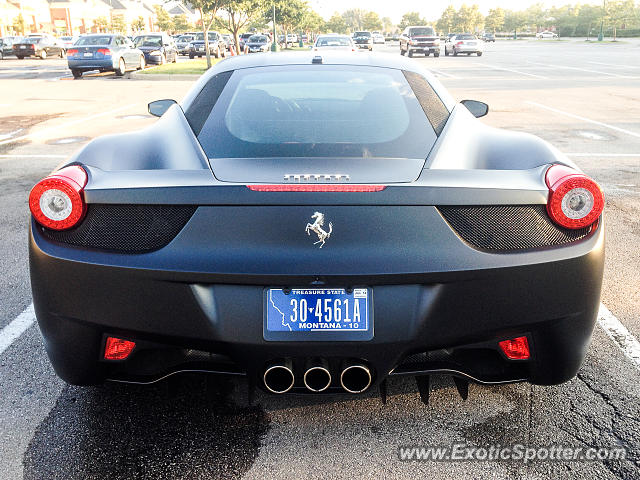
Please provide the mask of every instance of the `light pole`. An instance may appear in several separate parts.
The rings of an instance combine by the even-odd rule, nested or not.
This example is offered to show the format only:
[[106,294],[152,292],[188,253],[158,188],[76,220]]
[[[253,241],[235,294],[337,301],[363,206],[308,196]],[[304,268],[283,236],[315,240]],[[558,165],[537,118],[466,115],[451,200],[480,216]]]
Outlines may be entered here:
[[598,35],[598,40],[599,42],[603,41],[604,37],[603,32],[604,21],[604,17],[606,12],[606,0],[603,0],[603,7],[601,19],[601,24],[600,31]]
[[273,4],[273,19],[272,17],[273,25],[273,39],[271,47],[271,51],[273,52],[277,52],[278,51],[277,38],[276,23],[275,10],[275,4]]

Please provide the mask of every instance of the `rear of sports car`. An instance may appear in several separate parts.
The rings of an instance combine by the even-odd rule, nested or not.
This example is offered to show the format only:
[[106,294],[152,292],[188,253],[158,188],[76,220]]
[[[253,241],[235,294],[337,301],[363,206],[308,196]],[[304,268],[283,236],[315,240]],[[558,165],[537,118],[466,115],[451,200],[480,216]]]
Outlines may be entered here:
[[589,343],[599,303],[604,251],[601,190],[543,140],[486,127],[461,105],[455,105],[433,78],[408,62],[345,58],[319,63],[309,55],[288,57],[272,66],[258,55],[218,63],[181,105],[172,106],[155,125],[145,131],[95,139],[64,167],[36,185],[31,193],[30,265],[34,304],[49,356],[57,373],[69,383],[91,384],[109,380],[151,382],[177,372],[197,370],[245,377],[252,384],[274,393],[360,393],[379,385],[382,390],[389,375],[412,375],[423,379],[434,373],[454,375],[461,386],[468,380],[484,383],[523,381],[554,385],[575,376]]

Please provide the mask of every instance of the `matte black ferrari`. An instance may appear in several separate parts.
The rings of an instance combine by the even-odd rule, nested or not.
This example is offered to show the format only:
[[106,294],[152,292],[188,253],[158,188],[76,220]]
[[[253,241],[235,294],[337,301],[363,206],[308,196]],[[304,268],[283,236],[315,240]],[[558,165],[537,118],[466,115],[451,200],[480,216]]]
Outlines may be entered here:
[[31,190],[30,266],[34,304],[47,351],[57,373],[68,383],[86,385],[105,381],[152,382],[177,372],[200,371],[248,377],[248,382],[274,393],[360,393],[377,386],[384,397],[388,376],[415,375],[424,399],[429,393],[429,374],[452,374],[463,397],[470,381],[488,384],[522,381],[546,385],[568,381],[577,373],[590,340],[599,304],[604,254],[603,195],[599,186],[556,149],[534,135],[491,128],[475,118],[487,114],[488,106],[475,100],[456,103],[432,75],[413,60],[383,55],[302,52],[241,56],[222,61],[204,74],[181,103],[161,99],[148,108],[162,119],[145,130],[101,137],[92,141]]

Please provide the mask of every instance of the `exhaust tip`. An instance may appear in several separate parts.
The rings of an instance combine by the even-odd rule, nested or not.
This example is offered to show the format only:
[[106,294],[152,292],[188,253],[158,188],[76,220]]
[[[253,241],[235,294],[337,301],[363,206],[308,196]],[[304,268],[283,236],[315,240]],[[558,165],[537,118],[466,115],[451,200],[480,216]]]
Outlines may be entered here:
[[314,366],[308,369],[307,369],[304,375],[304,383],[307,389],[313,392],[321,392],[327,389],[331,383],[331,375],[328,369],[322,366]]
[[272,393],[281,394],[288,392],[293,387],[295,379],[292,369],[284,364],[277,364],[271,366],[265,370],[263,377],[263,381],[266,388]]
[[363,365],[356,364],[346,367],[342,372],[340,378],[341,385],[345,391],[355,394],[364,392],[370,385],[372,380],[371,374],[369,368]]

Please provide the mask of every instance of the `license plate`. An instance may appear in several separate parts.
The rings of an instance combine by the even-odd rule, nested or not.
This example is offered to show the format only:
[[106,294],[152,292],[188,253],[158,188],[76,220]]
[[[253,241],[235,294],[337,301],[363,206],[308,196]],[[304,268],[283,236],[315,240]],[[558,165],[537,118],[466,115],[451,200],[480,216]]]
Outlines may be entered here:
[[84,57],[92,57],[93,55],[94,54],[90,52],[86,52],[85,54],[84,52]]
[[371,310],[371,291],[366,288],[356,288],[348,290],[341,288],[294,288],[289,290],[273,288],[265,290],[265,311],[264,334],[265,340],[328,341],[370,340],[373,336],[373,330]]
[[476,45],[476,42],[468,42],[467,45],[474,46]]
[[20,49],[26,49],[26,46],[22,45],[21,44]]

